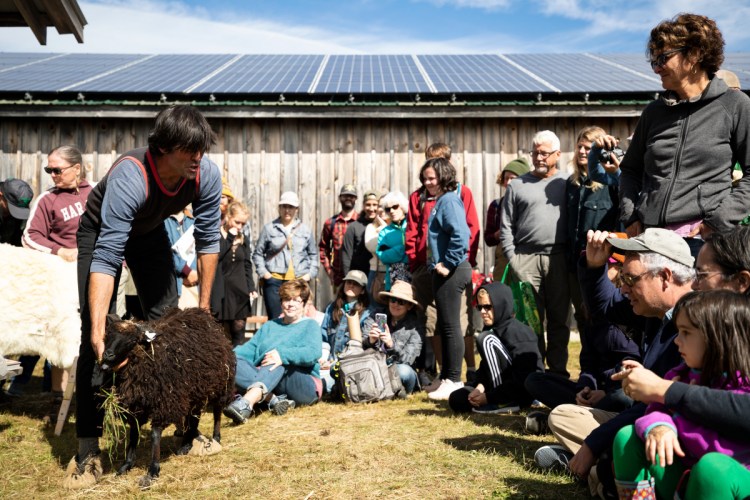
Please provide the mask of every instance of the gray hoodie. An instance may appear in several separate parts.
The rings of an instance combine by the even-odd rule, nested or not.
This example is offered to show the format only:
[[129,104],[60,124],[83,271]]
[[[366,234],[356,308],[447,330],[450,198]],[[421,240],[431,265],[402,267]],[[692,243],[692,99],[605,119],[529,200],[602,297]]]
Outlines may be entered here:
[[[727,230],[750,213],[750,98],[742,92],[728,89],[723,80],[714,77],[700,97],[692,101],[674,102],[675,93],[666,92],[663,97],[649,104],[643,112],[626,155],[621,164],[620,193],[621,204],[620,219],[626,226],[638,220],[649,226],[665,227],[669,225],[701,220],[716,230]],[[732,189],[732,172],[735,162],[739,162],[745,176],[736,188]]]

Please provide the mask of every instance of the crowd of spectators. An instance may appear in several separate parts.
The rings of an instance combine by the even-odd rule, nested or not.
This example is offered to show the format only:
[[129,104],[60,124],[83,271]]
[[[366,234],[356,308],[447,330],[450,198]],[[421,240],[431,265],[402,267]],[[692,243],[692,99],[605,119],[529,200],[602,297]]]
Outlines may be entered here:
[[[529,284],[544,331],[538,332],[514,318],[519,299],[505,283],[471,283],[481,234],[472,190],[460,184],[448,144],[436,143],[428,148],[419,175],[421,186],[412,193],[365,191],[357,213],[358,188],[346,183],[339,192],[340,212],[324,220],[319,241],[299,216],[299,195],[286,191],[279,198],[279,217],[262,226],[255,242],[247,223],[252,209],[236,199],[205,154],[214,139],[206,120],[190,106],[174,106],[160,113],[148,146],[125,154],[93,189],[84,178],[80,151],[69,145],[51,151],[45,169],[56,185],[36,198],[27,183],[12,178],[0,183],[0,241],[78,261],[82,330],[77,413],[78,452],[68,471],[67,487],[83,489],[101,476],[98,440],[102,415],[89,382],[94,363],[101,357],[104,315],[111,309],[124,258],[135,283],[143,319],[157,319],[188,287],[198,290],[194,301],[223,323],[237,355],[237,397],[224,411],[238,425],[263,407],[281,416],[294,407],[316,403],[333,389],[335,363],[352,341],[385,352],[408,394],[421,389],[456,412],[508,413],[535,406],[527,417],[527,431],[554,436],[558,443],[541,447],[534,456],[539,467],[559,468],[589,482],[592,492],[606,498],[743,498],[750,493],[750,429],[743,415],[750,411],[747,324],[750,319],[750,229],[740,224],[750,213],[750,99],[715,76],[723,60],[723,37],[711,18],[684,13],[653,28],[646,50],[666,92],[645,108],[623,157],[620,140],[596,125],[578,131],[569,168],[561,167],[562,145],[554,131],[542,130],[531,137],[530,161],[516,157],[497,173],[500,195],[486,210],[484,242],[495,249],[494,279],[508,273],[510,285]],[[321,313],[314,309],[310,284],[322,267],[336,297]],[[570,380],[568,353],[572,310],[581,341],[578,380]],[[256,279],[268,320],[246,343],[246,323],[257,297]],[[18,394],[37,360],[24,356],[25,377],[17,377],[7,392]],[[57,403],[66,379],[55,368],[50,381]],[[731,478],[718,494],[710,477],[731,472]],[[737,164],[745,177],[732,178]]]

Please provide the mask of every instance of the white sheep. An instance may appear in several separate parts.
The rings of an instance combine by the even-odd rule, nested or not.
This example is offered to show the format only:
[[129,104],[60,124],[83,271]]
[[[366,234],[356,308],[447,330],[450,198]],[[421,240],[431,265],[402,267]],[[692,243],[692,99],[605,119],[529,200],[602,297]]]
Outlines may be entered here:
[[0,243],[0,356],[19,355],[25,354],[45,357],[52,365],[66,369],[71,367],[79,351],[81,334],[76,263],[65,261],[57,256]]

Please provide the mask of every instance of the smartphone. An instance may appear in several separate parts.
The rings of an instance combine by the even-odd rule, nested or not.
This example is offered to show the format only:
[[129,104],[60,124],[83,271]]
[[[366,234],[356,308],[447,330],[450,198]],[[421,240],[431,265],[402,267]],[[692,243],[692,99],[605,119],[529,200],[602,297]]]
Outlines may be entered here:
[[376,313],[375,316],[376,323],[378,328],[381,332],[385,332],[386,330],[386,326],[387,318],[386,314],[380,313]]

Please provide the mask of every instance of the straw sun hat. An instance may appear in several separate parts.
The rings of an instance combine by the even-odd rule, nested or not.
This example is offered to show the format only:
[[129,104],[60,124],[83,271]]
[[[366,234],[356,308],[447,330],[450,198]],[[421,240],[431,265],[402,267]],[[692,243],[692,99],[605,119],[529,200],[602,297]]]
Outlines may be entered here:
[[384,291],[379,293],[379,299],[383,301],[392,297],[393,298],[401,299],[418,307],[420,306],[413,296],[413,288],[411,284],[400,280],[396,280],[389,291]]

